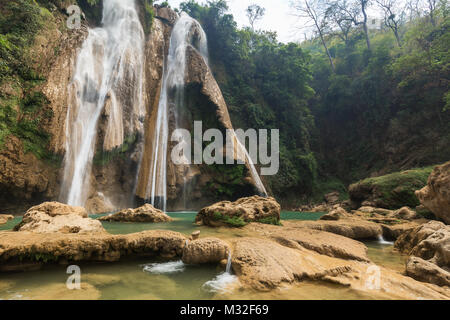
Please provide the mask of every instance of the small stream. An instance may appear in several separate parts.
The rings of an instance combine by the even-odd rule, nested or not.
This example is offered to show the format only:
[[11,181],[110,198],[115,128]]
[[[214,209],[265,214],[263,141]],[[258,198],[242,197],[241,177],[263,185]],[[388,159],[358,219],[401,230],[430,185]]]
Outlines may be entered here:
[[[204,265],[198,266],[186,265],[179,261],[169,261],[142,259],[132,259],[115,263],[81,264],[81,290],[67,290],[66,283],[69,276],[66,272],[66,265],[51,265],[35,272],[0,274],[0,299],[20,300],[25,299],[84,299],[93,300],[102,299],[106,300],[127,299],[137,300],[182,299],[195,300],[230,299],[371,299],[368,295],[340,286],[318,283],[306,282],[264,293],[240,288],[237,277],[215,265]],[[169,213],[175,220],[170,223],[156,224],[116,223],[104,222],[104,228],[112,234],[124,234],[152,230],[170,230],[189,235],[195,230],[200,230],[202,237],[213,236],[224,239],[243,236],[240,229],[199,227],[193,224],[196,212]],[[404,267],[405,257],[394,251],[392,245],[386,245],[375,241],[366,243],[370,259],[377,264],[401,272]],[[281,217],[285,220],[318,220],[322,213],[305,213],[283,212]],[[0,230],[9,230],[20,221],[20,216],[0,227]]]

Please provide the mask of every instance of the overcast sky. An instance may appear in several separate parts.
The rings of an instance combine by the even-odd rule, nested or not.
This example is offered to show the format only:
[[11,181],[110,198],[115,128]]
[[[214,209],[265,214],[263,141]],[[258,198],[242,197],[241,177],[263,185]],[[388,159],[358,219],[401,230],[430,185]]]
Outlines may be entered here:
[[[249,23],[245,11],[248,6],[252,4],[258,4],[266,9],[266,13],[263,19],[257,22],[255,28],[270,31],[276,31],[280,41],[285,42],[301,40],[303,34],[294,26],[298,25],[297,18],[290,15],[290,8],[289,6],[290,0],[227,0],[228,5],[231,13],[240,27],[249,26]],[[169,4],[174,8],[178,8],[178,7],[182,0],[168,0]],[[200,0],[199,3],[204,3],[205,1]]]

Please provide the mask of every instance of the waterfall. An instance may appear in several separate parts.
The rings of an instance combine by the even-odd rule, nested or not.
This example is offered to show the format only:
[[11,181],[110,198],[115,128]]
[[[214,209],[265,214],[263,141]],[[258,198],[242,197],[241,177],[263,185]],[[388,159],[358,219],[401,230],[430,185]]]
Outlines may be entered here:
[[[163,81],[160,95],[155,128],[154,137],[155,142],[152,157],[149,182],[146,191],[146,199],[149,199],[154,206],[166,211],[167,191],[167,163],[169,128],[169,108],[173,108],[176,128],[179,128],[179,111],[184,109],[184,95],[186,68],[186,54],[188,46],[194,45],[208,66],[208,50],[206,34],[199,23],[185,13],[182,12],[172,31],[170,42],[169,52],[163,72]],[[235,135],[235,139],[239,151],[243,154],[250,168],[251,175],[260,193],[267,196],[266,190],[246,149]],[[182,137],[178,137],[178,143],[183,143]],[[186,178],[185,180],[184,192],[186,188]],[[184,141],[184,143],[192,143],[189,141]]]
[[232,258],[231,252],[229,252],[228,258],[227,262],[226,271],[227,274],[231,274]]
[[[186,65],[186,54],[187,48],[193,41],[193,30],[198,31],[197,37],[198,41],[197,46],[206,63],[208,60],[208,53],[206,35],[198,22],[190,17],[186,14],[182,13],[175,25],[172,31],[170,41],[169,51],[163,74],[163,81],[160,95],[155,128],[154,139],[155,140],[150,171],[150,177],[146,193],[146,198],[150,200],[152,205],[166,211],[167,187],[167,161],[169,130],[169,104],[175,104],[175,120],[177,128],[178,126],[178,116],[176,110],[183,108]],[[169,97],[169,93],[173,90],[175,90],[174,98]]]
[[146,115],[143,103],[144,33],[139,19],[134,0],[103,0],[103,12],[102,27],[90,30],[78,56],[74,76],[69,88],[69,102],[65,127],[66,132],[64,168],[64,175],[60,198],[65,202],[71,205],[84,206],[89,195],[92,164],[96,149],[99,119],[102,113],[108,118],[104,134],[103,149],[108,152],[122,145],[126,134],[130,135],[143,131],[142,119]]

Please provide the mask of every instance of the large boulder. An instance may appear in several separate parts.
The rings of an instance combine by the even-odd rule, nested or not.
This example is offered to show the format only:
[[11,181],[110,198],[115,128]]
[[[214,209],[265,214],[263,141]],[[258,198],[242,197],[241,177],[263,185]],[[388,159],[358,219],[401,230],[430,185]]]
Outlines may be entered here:
[[79,233],[106,232],[100,222],[89,218],[84,208],[71,206],[55,202],[47,202],[30,208],[23,217],[22,222],[15,226],[14,231],[28,231],[38,233]]
[[411,277],[419,281],[426,282],[434,284],[441,286],[450,286],[450,272],[443,269],[430,262],[417,257],[411,256],[406,265],[406,274]]
[[411,258],[421,258],[419,259],[412,259],[408,264],[407,269],[407,273],[418,280],[423,281],[429,281],[429,282],[442,285],[450,272],[450,226],[447,226],[440,222],[435,221],[431,221],[412,230],[401,235],[395,243],[395,247],[399,250],[411,256]]
[[252,196],[254,197],[242,198],[234,202],[226,201],[220,202],[202,209],[198,214],[196,218],[196,223],[215,227],[220,226],[243,226],[248,223],[253,222],[259,222],[273,224],[279,223],[280,219],[281,206],[276,201],[274,198],[266,198],[258,196]]
[[399,209],[405,206],[413,208],[421,204],[415,195],[415,191],[425,186],[427,182],[428,177],[431,172],[432,168],[424,168],[420,169],[410,170],[402,172],[398,172],[383,176],[370,178],[358,182],[349,186],[349,191],[350,199],[355,203],[364,206],[378,207],[386,209]]
[[135,209],[127,209],[122,211],[115,214],[111,214],[97,219],[101,221],[116,222],[124,222],[147,223],[156,223],[169,222],[174,220],[162,211],[153,207],[152,205],[148,204]]
[[195,264],[218,263],[223,260],[227,259],[230,253],[230,249],[227,243],[222,240],[214,238],[206,238],[189,242],[183,249],[182,261],[187,264]]
[[429,177],[427,186],[416,192],[416,194],[423,206],[424,206],[433,212],[438,218],[442,219],[445,223],[450,224],[450,161],[444,164],[435,168]]

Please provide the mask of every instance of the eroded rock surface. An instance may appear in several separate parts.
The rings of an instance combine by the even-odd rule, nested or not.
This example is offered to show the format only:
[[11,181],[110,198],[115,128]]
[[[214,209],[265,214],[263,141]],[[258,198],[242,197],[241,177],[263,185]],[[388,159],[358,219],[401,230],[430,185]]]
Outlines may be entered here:
[[47,202],[33,207],[27,211],[22,220],[14,229],[16,231],[28,231],[38,233],[89,233],[106,232],[100,222],[89,218],[85,209],[80,207],[75,207],[55,202]]
[[220,202],[202,209],[198,214],[195,222],[210,226],[228,226],[226,219],[238,218],[247,223],[250,222],[256,222],[269,219],[273,222],[278,222],[280,219],[281,208],[274,198],[266,198],[258,196],[252,196],[254,197],[243,198],[234,202],[226,201]]
[[82,262],[110,262],[119,261],[122,257],[133,256],[157,256],[169,258],[181,257],[186,240],[185,236],[179,233],[170,231],[147,231],[139,233],[124,235],[111,235],[107,233],[81,234],[64,234],[58,233],[44,234],[28,232],[0,232],[0,271],[10,271],[23,270],[44,263],[57,262],[61,263]]
[[0,225],[5,224],[10,220],[14,219],[14,216],[10,215],[0,215]]
[[147,204],[143,206],[136,209],[127,209],[117,213],[108,215],[97,219],[101,221],[118,222],[152,223],[156,223],[169,222],[174,220],[162,211],[151,206],[153,205]]
[[432,221],[401,235],[394,246],[401,251],[411,256],[407,266],[407,273],[416,279],[433,283],[440,285],[450,285],[446,280],[450,271],[450,226],[447,226],[440,222]]
[[182,259],[184,263],[189,264],[199,264],[214,263],[218,263],[228,258],[230,251],[229,245],[222,240],[214,238],[207,238],[191,241],[184,247]]
[[428,184],[422,189],[416,192],[416,195],[424,206],[430,210],[439,218],[443,220],[446,224],[450,224],[450,161],[440,166],[437,166],[433,171],[428,180]]

